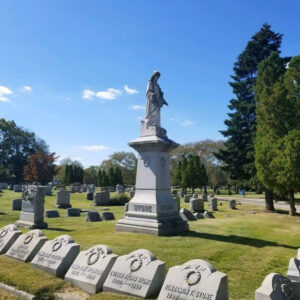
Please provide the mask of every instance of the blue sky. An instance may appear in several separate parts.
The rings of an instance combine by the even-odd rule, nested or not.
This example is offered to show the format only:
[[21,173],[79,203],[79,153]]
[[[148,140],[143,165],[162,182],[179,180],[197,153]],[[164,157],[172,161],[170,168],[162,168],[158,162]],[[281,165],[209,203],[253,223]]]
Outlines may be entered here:
[[156,0],[82,1],[53,0],[43,1],[8,1],[1,2],[0,24],[0,116],[35,132],[49,144],[51,150],[61,156],[80,160],[85,166],[97,165],[115,151],[131,150],[127,143],[139,135],[140,128],[139,119],[144,116],[146,84],[154,69],[162,73],[159,83],[170,106],[162,108],[162,124],[167,130],[170,138],[181,144],[206,139],[221,139],[219,130],[224,128],[228,102],[233,96],[228,84],[234,61],[252,35],[259,30],[263,23],[268,22],[274,31],[283,33],[282,56],[299,55],[300,1],[250,0],[221,1],[185,0],[160,1]]

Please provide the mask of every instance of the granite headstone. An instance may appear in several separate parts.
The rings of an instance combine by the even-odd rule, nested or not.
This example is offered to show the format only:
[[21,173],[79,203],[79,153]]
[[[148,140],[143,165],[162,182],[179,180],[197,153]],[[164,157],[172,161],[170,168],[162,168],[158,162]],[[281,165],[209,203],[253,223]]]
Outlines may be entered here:
[[22,199],[13,199],[11,202],[11,207],[12,205],[11,209],[13,210],[17,210],[18,211],[22,210]]
[[56,204],[55,206],[59,208],[63,208],[63,209],[67,208],[71,208],[73,206],[71,205],[70,204],[70,191],[64,190],[59,190],[58,192],[57,190]]
[[109,205],[110,203],[110,195],[109,191],[104,191],[102,192],[98,192],[94,194],[93,200],[93,204],[96,206],[105,205]]
[[103,220],[101,218],[99,212],[94,211],[90,211],[86,213],[86,221],[89,222],[99,222]]
[[17,239],[22,233],[22,232],[18,230],[18,227],[14,224],[10,224],[0,229],[0,254],[6,253],[8,250]]
[[56,210],[46,210],[45,213],[45,217],[50,218],[56,218],[60,217],[59,212]]

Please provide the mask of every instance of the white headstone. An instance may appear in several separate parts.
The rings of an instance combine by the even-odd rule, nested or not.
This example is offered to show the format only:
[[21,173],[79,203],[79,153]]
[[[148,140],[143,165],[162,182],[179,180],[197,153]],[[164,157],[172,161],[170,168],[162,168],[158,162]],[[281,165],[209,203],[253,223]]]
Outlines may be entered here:
[[300,260],[296,258],[291,258],[289,264],[287,275],[288,278],[293,281],[300,282]]
[[196,259],[187,262],[183,265],[170,268],[167,275],[159,295],[158,300],[172,299],[189,300],[199,299],[214,300],[228,300],[228,286],[227,275],[218,271],[209,263],[203,260]]
[[111,249],[104,245],[97,245],[92,247],[85,251],[81,251],[73,263],[65,276],[65,280],[79,287],[85,291],[90,294],[94,294],[102,291],[104,282],[108,275],[114,263],[118,256],[112,253]]
[[13,224],[10,224],[0,229],[0,254],[6,253],[8,250],[17,239],[22,233],[23,232],[19,231],[17,226]]
[[31,261],[44,244],[48,239],[41,230],[37,229],[29,231],[25,234],[20,235],[13,245],[10,248],[7,252],[6,255],[13,258],[26,262]]
[[118,257],[104,284],[103,290],[113,292],[131,295],[144,298],[152,297],[158,294],[165,276],[165,263],[156,259],[154,255],[149,251],[144,249],[140,249],[130,253],[130,254]]
[[264,280],[260,288],[255,291],[255,300],[295,300],[300,299],[300,294],[296,290],[291,281],[286,277],[280,274],[274,273],[270,273],[272,274],[267,275]]
[[73,239],[68,235],[61,235],[53,240],[46,242],[31,262],[34,267],[38,268],[51,273],[58,277],[64,278],[63,277],[79,253],[80,252],[80,248],[79,244],[75,243]]

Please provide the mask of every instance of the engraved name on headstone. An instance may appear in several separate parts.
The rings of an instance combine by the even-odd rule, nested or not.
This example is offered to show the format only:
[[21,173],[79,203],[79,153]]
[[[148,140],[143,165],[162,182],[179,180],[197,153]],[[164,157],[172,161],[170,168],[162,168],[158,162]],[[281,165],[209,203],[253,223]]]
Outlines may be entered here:
[[6,255],[13,258],[26,262],[31,261],[44,244],[48,239],[41,230],[37,229],[29,231],[25,234],[20,235],[13,245],[10,248],[7,252]]
[[68,271],[65,276],[65,280],[81,288],[90,294],[94,294],[102,291],[104,282],[108,275],[118,256],[112,253],[111,249],[104,245],[97,245],[92,247],[85,251],[81,251],[73,263]]
[[228,288],[227,275],[217,271],[212,265],[205,261],[200,259],[196,259],[187,262],[183,265],[170,268],[167,275],[159,295],[158,300],[173,299],[190,300],[194,299],[217,300],[228,300]]
[[131,295],[146,298],[156,296],[160,290],[165,274],[165,263],[156,259],[154,255],[149,251],[144,249],[140,249],[130,253],[130,254],[118,257],[104,284],[103,290],[113,292]]
[[6,253],[8,250],[17,239],[22,233],[22,232],[18,230],[18,227],[14,224],[10,224],[0,229],[0,254]]
[[80,252],[80,248],[79,244],[75,243],[73,239],[68,235],[61,235],[53,240],[46,242],[34,258],[31,263],[35,267],[43,270],[53,274],[58,277],[63,278],[63,277],[79,253]]

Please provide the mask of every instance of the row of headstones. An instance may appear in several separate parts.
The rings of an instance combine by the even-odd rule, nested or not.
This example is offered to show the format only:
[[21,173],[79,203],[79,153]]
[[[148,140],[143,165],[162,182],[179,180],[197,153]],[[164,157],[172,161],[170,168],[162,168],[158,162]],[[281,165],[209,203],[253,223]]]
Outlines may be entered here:
[[[16,192],[23,192],[27,185],[17,184],[13,186],[13,191]],[[52,186],[53,185],[49,184],[45,186],[44,187],[44,191],[45,195],[52,195]]]
[[272,273],[266,276],[261,286],[255,292],[255,300],[276,299],[281,300],[296,300],[300,299],[300,249],[298,249],[297,258],[291,258],[288,266],[287,277],[277,273]]
[[[113,212],[103,212],[101,217],[98,211],[84,211],[86,214],[86,221],[89,222],[97,222],[115,220],[115,216],[114,216]],[[81,215],[82,210],[78,208],[68,208],[66,211],[66,216],[69,217],[80,217]],[[60,216],[59,212],[56,210],[46,210],[45,213],[45,217],[50,218],[59,218]]]
[[199,259],[189,261],[182,265],[170,268],[166,276],[166,264],[158,259],[149,251],[144,249],[135,250],[127,255],[119,256],[115,254],[105,245],[96,245],[85,251],[80,251],[80,246],[68,235],[62,235],[50,241],[44,235],[42,231],[37,229],[22,234],[15,225],[8,225],[0,230],[0,253],[27,263],[31,261],[31,265],[39,269],[49,272],[58,277],[62,278],[76,286],[91,294],[106,291],[130,295],[145,298],[153,297],[159,294],[158,299],[205,299],[228,300],[228,286],[227,275],[218,271],[206,261]]

